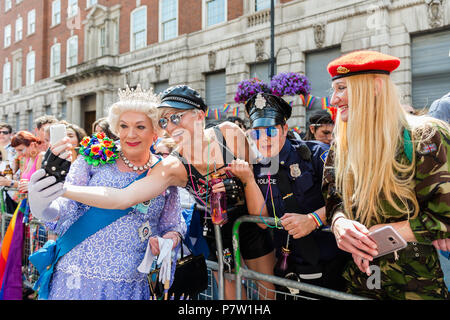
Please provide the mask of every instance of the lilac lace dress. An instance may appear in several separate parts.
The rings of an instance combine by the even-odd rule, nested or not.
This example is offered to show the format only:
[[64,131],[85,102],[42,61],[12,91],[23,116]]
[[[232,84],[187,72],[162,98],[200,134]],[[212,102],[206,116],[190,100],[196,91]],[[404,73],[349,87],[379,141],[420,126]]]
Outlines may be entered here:
[[[136,205],[131,212],[83,241],[59,260],[51,281],[49,299],[64,300],[138,300],[143,299],[148,300],[150,295],[146,276],[136,270],[145,255],[149,236],[161,236],[170,231],[176,231],[183,235],[186,231],[186,226],[182,217],[177,187],[169,187],[165,192],[149,202]],[[123,188],[138,177],[136,173],[119,171],[116,164],[101,165],[96,167],[90,165],[80,156],[72,165],[66,180],[66,184],[97,186],[106,186],[116,188]],[[46,223],[49,228],[61,235],[81,216],[90,208],[86,205],[63,198],[58,198],[60,216],[57,221]]]

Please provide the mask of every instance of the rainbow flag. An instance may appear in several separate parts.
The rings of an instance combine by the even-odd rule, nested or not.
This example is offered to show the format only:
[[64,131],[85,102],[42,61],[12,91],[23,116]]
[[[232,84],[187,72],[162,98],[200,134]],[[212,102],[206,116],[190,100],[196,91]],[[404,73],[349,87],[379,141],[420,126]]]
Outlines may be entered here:
[[24,232],[24,225],[23,220],[24,216],[29,210],[28,204],[26,199],[23,199],[17,207],[11,220],[4,237],[1,248],[0,253],[0,300],[22,300],[22,256],[24,240],[23,238]]
[[329,97],[324,97],[321,99],[322,103],[322,109],[325,109],[330,106],[330,104]]
[[207,108],[206,113],[205,114],[207,118],[209,117],[210,109],[211,108]]
[[238,117],[239,113],[239,106],[235,107],[233,111],[233,115],[234,117]]
[[224,107],[223,112],[227,113],[230,108],[230,105],[228,104],[224,104]]
[[306,107],[308,107],[310,110],[312,106],[316,98],[317,97],[311,96],[313,95],[308,95],[308,97],[306,101],[306,105],[305,103]]
[[303,106],[307,105],[306,104],[305,97],[303,94],[301,94],[299,95],[302,101]]
[[220,119],[220,112],[218,108],[217,107],[214,111],[215,119],[218,120]]

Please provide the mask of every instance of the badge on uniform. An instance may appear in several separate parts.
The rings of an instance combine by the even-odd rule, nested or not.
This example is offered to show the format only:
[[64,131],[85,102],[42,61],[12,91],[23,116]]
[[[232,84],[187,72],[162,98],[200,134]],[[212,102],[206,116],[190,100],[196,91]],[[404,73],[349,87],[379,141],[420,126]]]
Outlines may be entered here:
[[419,152],[421,154],[427,154],[432,152],[436,152],[437,151],[437,147],[435,143],[430,143],[432,144],[427,144],[423,146]]
[[138,232],[141,242],[143,242],[149,238],[152,233],[150,225],[148,221],[147,221],[141,225],[138,230]]
[[325,163],[329,150],[326,150],[326,151],[322,153],[320,157],[323,162],[324,163]]
[[266,105],[266,101],[264,97],[263,97],[261,93],[258,93],[257,98],[255,100],[255,106],[259,109],[263,109]]
[[300,176],[301,175],[301,171],[299,167],[299,164],[297,163],[290,165],[290,175],[294,178],[296,178]]

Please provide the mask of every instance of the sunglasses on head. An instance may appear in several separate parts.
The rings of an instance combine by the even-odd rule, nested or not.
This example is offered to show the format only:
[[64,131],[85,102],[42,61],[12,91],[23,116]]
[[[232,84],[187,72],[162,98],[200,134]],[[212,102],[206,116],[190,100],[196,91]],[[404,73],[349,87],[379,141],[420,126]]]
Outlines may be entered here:
[[158,123],[159,125],[162,129],[166,129],[168,125],[169,121],[173,124],[175,125],[179,125],[180,122],[182,117],[186,112],[182,112],[180,113],[176,113],[169,116],[169,118],[163,117],[159,119]]
[[274,127],[275,126],[271,126],[269,127],[258,129],[252,129],[250,132],[250,137],[254,140],[259,140],[262,134],[262,132],[265,132],[266,136],[271,138],[277,136],[278,134],[278,128]]

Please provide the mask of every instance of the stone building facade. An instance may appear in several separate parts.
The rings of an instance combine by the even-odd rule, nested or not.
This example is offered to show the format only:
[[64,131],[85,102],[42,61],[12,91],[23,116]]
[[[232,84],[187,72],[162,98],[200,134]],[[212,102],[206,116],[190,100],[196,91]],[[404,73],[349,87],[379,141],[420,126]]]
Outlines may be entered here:
[[[267,74],[270,51],[270,11],[267,0],[135,0],[128,1],[108,0],[75,0],[79,10],[70,15],[74,0],[11,0],[11,8],[6,11],[5,0],[1,0],[0,15],[0,35],[7,37],[6,25],[10,25],[13,39],[18,16],[27,17],[30,10],[35,9],[35,32],[7,46],[3,40],[0,52],[0,90],[0,119],[8,122],[16,129],[31,129],[33,119],[44,114],[51,114],[89,129],[95,119],[105,116],[109,107],[117,98],[117,89],[138,84],[145,88],[153,87],[158,91],[175,84],[186,84],[198,90],[211,106],[219,107],[225,103],[235,106],[234,97],[238,82],[256,75],[265,78]],[[404,102],[419,107],[429,106],[432,100],[450,91],[450,0],[275,0],[275,41],[276,73],[288,71],[304,73],[310,78],[314,96],[323,97],[329,93],[330,81],[325,69],[327,62],[340,54],[360,49],[372,49],[400,57],[402,63],[392,76],[399,88]],[[289,125],[305,126],[306,115],[314,110],[295,105],[294,116]],[[55,1],[60,1],[60,23],[55,25],[55,14]],[[34,71],[27,66],[27,57],[34,51],[35,59]],[[243,105],[239,116],[245,117]],[[27,25],[27,19],[23,19],[24,31]],[[33,72],[34,82],[27,78]],[[312,109],[321,108],[318,102]]]

